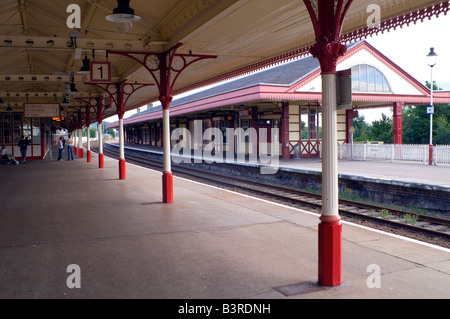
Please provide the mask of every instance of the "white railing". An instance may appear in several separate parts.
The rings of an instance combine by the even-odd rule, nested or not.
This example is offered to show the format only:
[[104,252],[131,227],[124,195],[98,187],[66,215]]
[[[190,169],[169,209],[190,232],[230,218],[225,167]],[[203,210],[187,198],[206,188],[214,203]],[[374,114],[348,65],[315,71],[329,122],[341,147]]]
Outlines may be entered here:
[[[353,143],[353,152],[352,149],[351,144],[347,144],[339,144],[339,159],[370,160],[398,161],[419,162],[419,163],[428,164],[429,158],[429,145],[385,144],[373,144]],[[435,165],[440,164],[450,164],[450,145],[438,145],[433,147],[433,162]]]
[[450,162],[450,145],[438,145],[433,147],[433,160],[436,165],[439,164],[449,164]]

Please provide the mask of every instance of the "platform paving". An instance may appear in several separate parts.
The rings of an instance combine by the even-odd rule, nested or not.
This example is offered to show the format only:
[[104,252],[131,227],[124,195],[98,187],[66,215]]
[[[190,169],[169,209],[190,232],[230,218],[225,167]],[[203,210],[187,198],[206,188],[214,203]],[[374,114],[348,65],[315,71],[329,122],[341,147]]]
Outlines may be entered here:
[[[2,203],[0,215],[0,298],[77,298],[228,299],[247,298],[254,299],[339,298],[419,298],[446,299],[450,297],[450,250],[432,246],[364,228],[345,222],[343,228],[343,284],[339,287],[325,288],[317,286],[317,232],[318,216],[304,210],[291,208],[174,177],[175,203],[163,205],[161,191],[161,173],[127,164],[127,180],[118,180],[118,162],[105,157],[105,169],[98,169],[97,156],[93,154],[91,163],[87,163],[85,158],[72,161],[29,161],[26,165],[0,167],[1,182]],[[76,273],[67,272],[67,267],[73,264],[80,266],[81,288],[68,288],[67,279]],[[367,272],[370,265],[381,271],[379,288],[368,288],[376,284],[373,271]]]

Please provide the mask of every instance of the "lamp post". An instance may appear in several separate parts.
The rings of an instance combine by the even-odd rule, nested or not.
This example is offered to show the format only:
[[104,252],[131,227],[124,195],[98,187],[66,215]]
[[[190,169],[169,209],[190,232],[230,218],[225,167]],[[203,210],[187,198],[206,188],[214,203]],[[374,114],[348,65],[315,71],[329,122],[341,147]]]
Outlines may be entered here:
[[434,50],[433,46],[432,48],[431,46],[429,54],[427,55],[428,59],[428,65],[430,66],[431,72],[431,80],[430,87],[431,97],[431,101],[430,105],[427,109],[427,113],[431,114],[430,115],[430,132],[429,151],[429,165],[432,165],[433,161],[433,143],[432,139],[433,125],[433,116],[434,112],[433,99],[433,68],[436,64],[436,61],[437,55],[434,51]]

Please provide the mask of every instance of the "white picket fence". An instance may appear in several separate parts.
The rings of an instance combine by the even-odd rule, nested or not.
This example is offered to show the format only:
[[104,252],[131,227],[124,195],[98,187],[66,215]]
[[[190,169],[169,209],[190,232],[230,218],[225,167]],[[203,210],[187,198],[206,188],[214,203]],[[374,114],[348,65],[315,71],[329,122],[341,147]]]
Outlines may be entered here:
[[[428,164],[429,158],[429,145],[417,145],[395,144],[373,144],[353,143],[353,154],[351,144],[339,144],[339,159],[351,159],[353,155],[353,160],[381,160],[394,162],[398,161],[419,162],[424,164]],[[450,164],[450,145],[438,145],[433,147],[433,164]]]
[[450,145],[437,145],[439,146],[434,146],[433,151],[433,160],[435,164],[450,164]]

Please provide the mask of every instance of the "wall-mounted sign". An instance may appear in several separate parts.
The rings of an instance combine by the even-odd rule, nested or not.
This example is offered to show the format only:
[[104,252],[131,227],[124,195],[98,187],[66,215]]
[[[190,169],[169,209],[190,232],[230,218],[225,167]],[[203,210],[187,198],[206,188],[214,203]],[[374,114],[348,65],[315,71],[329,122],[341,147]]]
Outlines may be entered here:
[[50,103],[30,104],[26,103],[28,104],[24,104],[24,117],[27,118],[47,118],[60,117],[60,104],[58,103],[48,104]]
[[248,117],[249,115],[249,110],[240,110],[239,113],[239,117]]
[[90,81],[96,83],[110,83],[111,81],[111,63],[109,62],[102,62],[92,61],[90,67],[91,71],[90,75],[91,79]]

